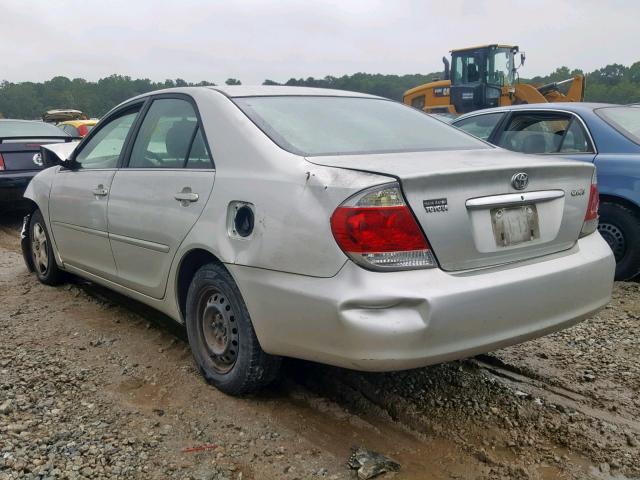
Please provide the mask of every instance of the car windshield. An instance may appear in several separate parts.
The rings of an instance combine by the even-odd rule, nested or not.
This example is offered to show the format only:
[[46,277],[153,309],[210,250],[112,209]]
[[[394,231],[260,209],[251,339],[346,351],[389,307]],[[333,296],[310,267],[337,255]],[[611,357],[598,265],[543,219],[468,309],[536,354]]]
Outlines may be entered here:
[[0,138],[9,137],[34,137],[41,136],[45,137],[52,136],[67,136],[67,134],[57,127],[53,125],[38,121],[22,121],[0,120]]
[[598,115],[615,129],[636,143],[640,145],[640,107],[620,106],[618,107],[606,107],[595,110]]
[[284,149],[296,154],[307,156],[447,150],[491,148],[486,144],[417,110],[389,100],[357,97],[305,96],[269,96],[265,97],[242,97],[233,99],[243,112],[277,144]]

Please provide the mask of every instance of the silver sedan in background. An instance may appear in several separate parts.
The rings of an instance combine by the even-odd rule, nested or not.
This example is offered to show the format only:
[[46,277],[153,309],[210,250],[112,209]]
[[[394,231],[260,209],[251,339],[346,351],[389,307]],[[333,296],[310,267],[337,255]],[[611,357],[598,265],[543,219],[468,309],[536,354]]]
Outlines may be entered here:
[[70,272],[146,303],[185,324],[195,360],[206,380],[231,395],[250,392],[274,380],[283,355],[356,369],[378,371],[412,368],[469,356],[539,336],[573,324],[605,305],[610,297],[614,268],[612,252],[597,232],[598,191],[593,165],[552,158],[534,158],[497,149],[412,108],[378,97],[341,91],[283,87],[199,87],[165,90],[136,97],[111,110],[79,145],[44,148],[45,163],[56,165],[36,175],[26,191],[34,212],[25,219],[22,244],[27,264],[44,284],[58,284]]

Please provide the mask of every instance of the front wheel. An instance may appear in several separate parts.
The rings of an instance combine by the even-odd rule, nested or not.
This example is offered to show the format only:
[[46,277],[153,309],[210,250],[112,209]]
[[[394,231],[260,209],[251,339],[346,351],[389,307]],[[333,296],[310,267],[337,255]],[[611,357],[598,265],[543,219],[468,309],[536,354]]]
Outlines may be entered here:
[[36,210],[32,215],[29,228],[30,251],[33,267],[39,281],[48,285],[58,285],[64,283],[64,272],[60,269],[56,263],[50,238],[47,228],[40,210]]
[[186,323],[188,338],[194,358],[202,374],[208,382],[227,394],[238,395],[258,390],[274,380],[277,375],[281,361],[280,357],[269,355],[261,349],[248,312],[238,288],[228,271],[223,266],[216,264],[207,264],[199,269],[192,280],[187,294]]
[[600,218],[598,229],[600,233],[610,246],[614,254],[616,262],[615,280],[629,280],[640,273],[640,219],[636,213],[622,205],[615,203],[606,202],[601,204],[599,212]]

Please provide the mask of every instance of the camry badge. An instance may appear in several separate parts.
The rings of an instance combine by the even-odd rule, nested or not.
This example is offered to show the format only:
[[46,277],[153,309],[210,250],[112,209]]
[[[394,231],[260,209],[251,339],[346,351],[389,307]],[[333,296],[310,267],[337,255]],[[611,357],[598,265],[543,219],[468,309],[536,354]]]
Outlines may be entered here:
[[529,179],[527,173],[521,172],[513,175],[511,179],[511,183],[514,189],[519,190],[524,190],[528,185]]

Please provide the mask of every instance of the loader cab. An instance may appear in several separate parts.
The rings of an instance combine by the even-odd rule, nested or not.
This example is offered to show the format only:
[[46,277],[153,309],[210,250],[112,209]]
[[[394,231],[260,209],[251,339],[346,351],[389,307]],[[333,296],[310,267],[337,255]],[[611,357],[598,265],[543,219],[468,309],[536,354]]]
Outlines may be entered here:
[[496,107],[500,105],[500,99],[503,94],[508,94],[515,82],[516,67],[513,59],[518,50],[518,46],[494,45],[484,46],[452,51],[451,71],[449,75],[451,83],[450,100],[457,113],[465,113],[484,108]]

